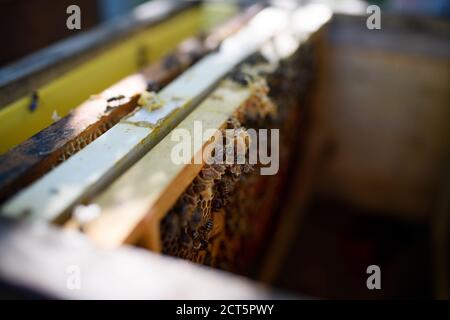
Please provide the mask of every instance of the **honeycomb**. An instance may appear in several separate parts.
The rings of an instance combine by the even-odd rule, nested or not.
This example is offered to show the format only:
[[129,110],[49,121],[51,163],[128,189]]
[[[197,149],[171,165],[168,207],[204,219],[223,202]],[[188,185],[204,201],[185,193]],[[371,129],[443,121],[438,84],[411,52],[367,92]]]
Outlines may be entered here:
[[[162,253],[193,261],[199,263],[227,270],[234,269],[231,264],[234,260],[243,237],[248,233],[249,220],[245,210],[236,207],[237,203],[244,204],[244,199],[237,199],[235,191],[247,180],[252,178],[254,166],[248,162],[248,151],[250,140],[245,127],[245,123],[259,123],[270,117],[276,117],[277,107],[267,95],[269,90],[265,79],[258,75],[244,72],[242,68],[230,76],[230,80],[241,79],[246,81],[235,80],[239,85],[246,85],[250,87],[252,94],[246,102],[233,116],[229,118],[223,131],[233,129],[233,135],[230,140],[223,134],[223,147],[215,148],[211,156],[235,161],[226,161],[222,164],[205,164],[200,172],[161,222],[162,248]],[[244,150],[245,160],[243,164],[237,164],[238,148]],[[226,150],[233,150],[233,159],[225,157]],[[229,148],[230,143],[233,147]]]
[[65,161],[73,155],[82,149],[95,140],[112,127],[115,123],[112,121],[105,121],[94,130],[91,132],[86,133],[84,132],[75,139],[67,143],[64,147],[62,152],[58,158],[56,165],[61,163]]
[[248,152],[244,164],[227,163],[221,164],[205,165],[197,176],[163,219],[160,226],[162,253],[212,267],[251,276],[260,258],[261,248],[270,241],[270,231],[280,218],[277,210],[282,207],[282,196],[287,188],[289,177],[293,170],[293,148],[298,142],[298,132],[302,117],[301,104],[311,82],[311,47],[307,44],[300,47],[297,54],[287,60],[282,61],[275,71],[267,72],[267,62],[259,55],[252,56],[227,77],[239,85],[248,86],[252,91],[251,98],[245,102],[228,121],[225,129],[234,129],[234,138],[238,141],[245,141],[244,150],[248,151],[249,139],[241,139],[249,128],[280,128],[280,172],[274,176],[261,176],[258,169],[260,164],[248,165]]

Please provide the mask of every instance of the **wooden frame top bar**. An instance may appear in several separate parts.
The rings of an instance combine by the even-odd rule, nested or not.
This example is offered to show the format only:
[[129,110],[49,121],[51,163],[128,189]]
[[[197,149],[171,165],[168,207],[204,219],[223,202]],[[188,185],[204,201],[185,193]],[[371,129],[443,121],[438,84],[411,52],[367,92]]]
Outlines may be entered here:
[[[154,86],[153,91],[163,87],[200,58],[209,52],[216,49],[224,39],[238,30],[262,8],[259,6],[254,6],[214,29],[209,35],[203,38],[191,38],[182,42],[174,52],[145,68],[138,73],[127,77],[93,98],[86,101],[69,114],[11,150],[7,153],[0,156],[0,203],[4,201],[18,191],[39,178],[51,169],[93,141],[135,108],[137,101],[137,95],[149,86]],[[106,101],[116,96],[124,96],[124,98],[113,102],[113,107]]]
[[164,102],[164,107],[151,112],[143,108],[139,110],[131,116],[124,119],[95,141],[27,188],[23,190],[0,208],[3,215],[16,218],[25,216],[31,219],[39,219],[55,221],[70,209],[77,202],[85,199],[114,179],[155,145],[192,110],[195,105],[229,72],[243,60],[288,27],[288,13],[280,9],[266,8],[255,16],[246,27],[224,41],[219,51],[210,54],[204,58],[166,87],[158,95],[160,100]]
[[[133,232],[141,222],[146,230],[150,230],[149,248],[159,251],[159,223],[167,211],[172,207],[176,200],[197,175],[203,166],[202,164],[177,164],[170,161],[171,149],[180,142],[173,141],[170,133],[148,153],[111,185],[92,201],[101,208],[102,212],[100,217],[83,227],[84,232],[98,244],[108,247],[115,247],[125,243],[131,243],[136,240],[135,235],[139,236],[139,232]],[[204,130],[211,129],[219,130],[224,127],[228,119],[238,111],[252,95],[252,90],[247,87],[242,87],[229,80],[225,80],[190,114],[175,128],[194,134],[195,121],[201,121]],[[193,150],[194,154],[201,153],[204,146],[214,137],[203,132],[203,138],[201,150]]]

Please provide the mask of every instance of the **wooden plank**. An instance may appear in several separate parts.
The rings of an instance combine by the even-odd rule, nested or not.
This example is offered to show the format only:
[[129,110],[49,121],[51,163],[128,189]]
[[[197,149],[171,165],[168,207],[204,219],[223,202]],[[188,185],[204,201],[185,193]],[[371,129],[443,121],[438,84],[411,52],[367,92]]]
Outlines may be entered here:
[[[179,142],[174,141],[169,134],[137,163],[118,179],[106,190],[91,202],[101,207],[101,217],[83,226],[83,231],[98,243],[104,246],[113,247],[127,242],[131,244],[140,233],[136,228],[142,223],[141,228],[146,229],[151,238],[148,239],[150,248],[159,252],[159,225],[160,221],[186,188],[198,174],[204,164],[177,164],[170,161],[171,151]],[[224,82],[209,96],[184,120],[177,126],[175,130],[186,130],[193,135],[196,121],[201,121],[203,130],[212,129],[218,130],[224,127],[227,121],[252,95],[251,89],[239,86],[229,80]],[[205,145],[209,143],[213,136],[213,132],[202,132],[203,136],[202,144],[199,145],[200,149],[194,149],[193,154],[201,153]],[[77,225],[73,219],[66,226]]]
[[[0,157],[0,203],[20,189],[30,184],[52,168],[94,140],[136,107],[137,95],[146,89],[148,83],[154,91],[166,85],[183,71],[207,53],[217,48],[221,41],[236,31],[262,8],[259,6],[254,6],[215,29],[206,38],[192,38],[185,41],[172,53],[141,71],[122,80],[95,97],[85,102],[68,115],[40,132],[39,133]],[[125,96],[125,98],[108,103],[107,100],[116,96]]]
[[288,13],[280,9],[267,8],[255,16],[246,27],[223,42],[219,51],[210,54],[204,58],[166,87],[157,96],[163,103],[163,107],[152,112],[144,108],[124,119],[111,129],[84,149],[24,190],[2,206],[1,210],[4,216],[17,217],[26,216],[31,219],[56,220],[76,203],[104,186],[135,162],[158,142],[191,111],[196,104],[231,70],[239,63],[276,35],[286,30]]
[[[58,228],[44,224],[5,224],[3,220],[0,226],[2,237],[0,243],[0,279],[17,286],[52,297],[63,299],[252,299],[296,298],[295,297],[271,288],[232,274],[199,266],[132,247],[124,247],[113,250],[99,248],[91,243],[82,234],[64,231]],[[72,290],[67,286],[70,274],[74,274],[80,270],[81,285],[79,290]]]

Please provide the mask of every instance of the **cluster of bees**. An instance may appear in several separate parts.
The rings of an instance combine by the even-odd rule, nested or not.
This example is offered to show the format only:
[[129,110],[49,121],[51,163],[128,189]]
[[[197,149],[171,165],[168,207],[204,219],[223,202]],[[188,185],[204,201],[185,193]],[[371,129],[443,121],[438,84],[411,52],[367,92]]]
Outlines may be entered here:
[[281,174],[269,178],[258,175],[257,165],[227,163],[223,164],[205,165],[198,175],[161,222],[161,231],[162,253],[221,269],[241,273],[247,273],[245,265],[252,251],[244,242],[252,246],[251,239],[257,242],[262,239],[259,233],[270,224],[277,201],[283,201],[272,191],[283,187],[283,177],[289,176],[290,151],[298,135],[299,115],[304,112],[299,109],[311,83],[313,48],[307,43],[299,47],[296,54],[288,59],[280,61],[279,65],[274,68],[260,55],[253,55],[237,69],[229,75],[228,79],[238,86],[251,87],[252,95],[227,123],[227,128],[233,128],[242,133],[247,128],[267,128],[272,127],[281,128],[283,132],[280,143],[284,146],[280,161],[284,164]]
[[[239,143],[245,143],[239,148],[244,148],[247,160],[242,164],[238,164],[237,159],[219,164],[205,164],[200,172],[161,222],[162,253],[190,260],[199,263],[229,270],[237,248],[232,245],[239,243],[239,237],[244,234],[242,226],[246,224],[245,213],[232,209],[236,200],[236,192],[240,184],[252,175],[254,165],[248,163],[248,157],[249,139],[246,135],[246,124],[263,120],[276,115],[276,107],[267,95],[269,90],[264,77],[243,72],[242,68],[228,78],[238,84],[251,87],[252,95],[227,122],[224,130],[234,129],[234,139],[226,139],[223,133],[223,149],[217,148],[212,152],[211,157],[222,156],[221,152],[227,152],[230,143],[235,149]],[[238,153],[234,152],[236,158]]]
[[[213,264],[213,258],[211,254],[213,240],[227,231],[227,216],[226,208],[232,198],[237,183],[252,171],[252,164],[238,164],[234,160],[233,163],[213,164],[206,164],[203,168],[162,221],[161,226],[163,253],[206,264]],[[227,129],[240,129],[239,121],[235,118],[228,120]],[[236,136],[242,133],[242,129],[236,131]]]

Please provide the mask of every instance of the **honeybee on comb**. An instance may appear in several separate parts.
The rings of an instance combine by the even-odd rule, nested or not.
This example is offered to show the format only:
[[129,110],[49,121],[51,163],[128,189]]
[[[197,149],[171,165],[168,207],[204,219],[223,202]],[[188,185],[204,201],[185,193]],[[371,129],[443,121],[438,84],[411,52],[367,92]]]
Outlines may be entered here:
[[[224,269],[234,268],[237,253],[240,247],[239,243],[242,237],[248,235],[248,215],[243,211],[245,208],[236,204],[237,194],[241,192],[240,187],[241,183],[255,173],[252,169],[254,165],[248,163],[248,153],[250,138],[246,130],[246,123],[253,123],[257,121],[263,121],[276,113],[276,107],[267,96],[269,90],[265,79],[257,76],[248,77],[252,83],[246,83],[252,91],[251,96],[224,125],[223,133],[227,130],[232,130],[231,136],[222,135],[223,141],[213,151],[211,155],[217,159],[227,160],[225,162],[205,165],[173,207],[162,220],[161,227],[162,253]],[[238,159],[239,155],[238,149],[244,150],[244,159]],[[178,221],[179,230],[174,230],[171,226],[175,224],[171,221]]]

